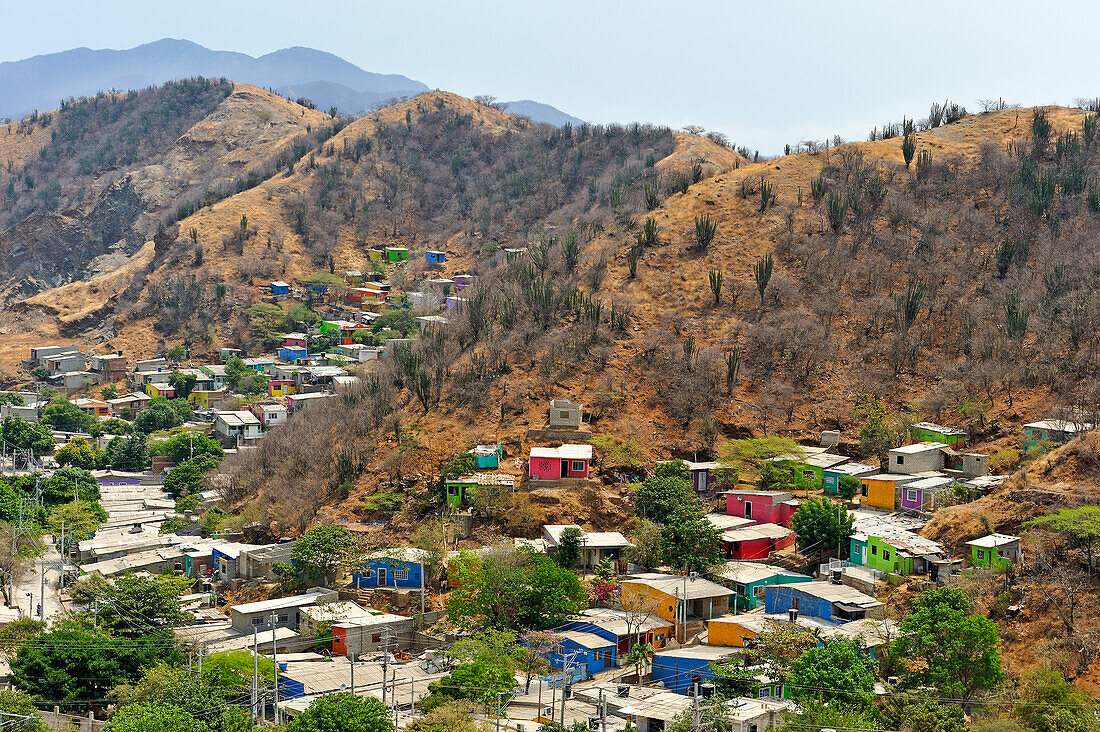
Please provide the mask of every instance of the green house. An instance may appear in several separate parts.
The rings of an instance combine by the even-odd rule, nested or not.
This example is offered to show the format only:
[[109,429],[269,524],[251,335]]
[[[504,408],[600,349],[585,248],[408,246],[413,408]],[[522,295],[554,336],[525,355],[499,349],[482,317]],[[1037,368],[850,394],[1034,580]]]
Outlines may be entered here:
[[403,261],[407,261],[409,258],[409,250],[404,247],[386,247],[385,252],[387,262],[392,263]]
[[506,487],[515,491],[514,476],[510,475],[490,473],[476,473],[447,480],[445,484],[446,496],[446,503],[456,510],[460,510],[471,505],[475,498],[479,487],[489,486]]
[[802,448],[809,454],[804,457],[799,457],[792,455],[784,455],[773,458],[769,461],[783,467],[788,467],[794,470],[801,481],[802,488],[811,489],[821,489],[823,485],[823,471],[846,462],[850,459],[844,456],[826,452],[821,448]]
[[837,495],[839,491],[839,485],[841,477],[846,475],[857,477],[874,474],[881,471],[879,466],[853,462],[848,462],[828,468],[822,470],[822,486],[826,494]]
[[866,537],[866,552],[862,563],[866,566],[890,574],[907,575],[928,573],[932,563],[942,559],[944,555],[943,547],[938,543],[908,531],[899,531],[883,536],[870,535]]
[[812,577],[762,563],[739,561],[727,562],[726,569],[718,573],[728,586],[732,586],[738,597],[738,609],[751,610],[764,604],[765,587],[769,585],[797,583],[812,581]]
[[916,442],[927,442],[944,444],[954,448],[964,447],[967,440],[966,432],[929,422],[921,422],[910,426],[910,438]]
[[1010,564],[1018,563],[1022,558],[1022,552],[1019,537],[994,533],[984,537],[967,542],[971,550],[971,565],[975,567],[987,567],[1003,571]]

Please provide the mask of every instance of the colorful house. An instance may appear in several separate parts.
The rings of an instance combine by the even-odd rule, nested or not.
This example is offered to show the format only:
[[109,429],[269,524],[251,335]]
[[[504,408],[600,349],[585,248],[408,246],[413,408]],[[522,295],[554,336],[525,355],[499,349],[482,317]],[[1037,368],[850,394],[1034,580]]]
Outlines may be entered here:
[[698,677],[702,682],[715,678],[711,663],[719,663],[740,656],[742,649],[715,645],[695,645],[655,652],[652,657],[652,684],[662,684],[666,689],[684,695],[692,686],[694,677]]
[[543,539],[547,554],[553,556],[560,545],[565,531],[572,528],[580,531],[580,548],[575,567],[588,569],[606,559],[625,572],[625,563],[621,563],[622,552],[633,545],[619,532],[588,532],[575,525],[543,525]]
[[[770,585],[813,581],[810,576],[789,571],[782,568],[760,563],[745,561],[732,561],[727,563],[726,568],[719,571],[720,578],[731,584],[738,597],[738,607],[751,610],[764,603],[765,588]],[[716,640],[712,637],[711,642],[720,645],[739,645]]]
[[722,533],[719,538],[719,545],[726,558],[730,560],[757,560],[766,559],[779,550],[793,544],[795,540],[795,533],[788,528],[772,523],[764,523],[728,530]]
[[502,448],[500,444],[494,445],[477,445],[468,452],[474,455],[475,465],[476,469],[494,469],[498,467],[500,457],[502,456]]
[[617,665],[616,642],[591,632],[580,630],[561,630],[556,632],[559,640],[557,649],[547,653],[546,657],[552,668],[563,668],[568,660],[570,666],[578,665],[585,667],[585,677],[613,668]]
[[1024,425],[1024,434],[1023,445],[1025,449],[1045,442],[1057,444],[1064,444],[1081,433],[1089,431],[1095,426],[1091,424],[1061,419],[1046,419]]
[[344,272],[345,283],[352,287],[363,282],[363,273],[359,270],[349,270]]
[[270,291],[272,296],[276,299],[283,299],[289,296],[290,290],[290,284],[282,281],[272,281],[270,284]]
[[823,485],[823,474],[825,470],[848,462],[849,458],[845,456],[827,452],[817,452],[800,459],[781,461],[789,464],[799,471],[800,477],[804,486],[809,489],[821,489]]
[[435,250],[428,250],[425,254],[425,261],[429,264],[439,264],[445,262],[446,258],[446,252]]
[[848,462],[823,470],[823,488],[825,493],[831,495],[838,495],[840,480],[843,476],[850,476],[858,478],[863,476],[875,474],[880,470],[879,466],[853,462]]
[[211,409],[220,406],[225,400],[227,396],[227,392],[224,388],[215,390],[192,390],[188,395],[188,401],[195,409]]
[[273,379],[268,382],[268,395],[272,397],[281,396],[288,396],[295,393],[297,388],[296,382],[292,379]]
[[278,354],[279,358],[288,362],[293,363],[301,359],[307,358],[308,352],[305,347],[287,347],[285,346],[279,349]]
[[894,511],[897,505],[896,494],[898,489],[908,483],[916,481],[918,477],[910,475],[882,474],[861,477],[861,504],[868,506]]
[[765,612],[770,613],[788,613],[792,610],[798,611],[796,616],[809,616],[832,623],[841,623],[868,618],[880,618],[884,612],[883,603],[847,585],[824,581],[813,581],[804,583],[767,586],[765,590]]
[[529,462],[529,478],[536,480],[556,480],[564,478],[577,479],[587,479],[593,454],[593,446],[586,444],[565,444],[557,448],[531,447]]
[[[928,573],[933,562],[941,560],[945,554],[942,545],[911,532],[899,532],[878,536],[856,537],[865,539],[866,551],[862,551],[858,559],[862,560],[862,565],[889,574],[907,575]],[[857,563],[857,557],[853,553],[850,560],[853,564]]]
[[88,398],[78,398],[71,402],[83,412],[92,416],[106,418],[111,415],[111,407],[106,401]]
[[364,566],[353,573],[353,585],[359,588],[378,587],[422,589],[427,581],[425,566],[430,558],[428,552],[414,548],[398,548],[377,553],[366,561]]
[[726,511],[728,515],[746,518],[765,523],[771,523],[789,526],[792,517],[797,510],[799,503],[790,492],[778,491],[731,490],[722,492],[726,497]]
[[404,247],[385,247],[386,261],[390,263],[394,263],[409,260],[409,250]]
[[146,394],[154,398],[160,396],[169,399],[173,399],[175,395],[174,387],[166,383],[155,383],[151,382],[146,385],[145,390]]
[[967,436],[966,432],[929,422],[920,422],[911,426],[909,431],[911,439],[915,442],[924,442],[944,444],[955,449],[960,449],[964,447],[967,441]]
[[467,287],[472,285],[475,279],[474,275],[468,274],[457,274],[452,277],[456,290],[460,291]]
[[620,662],[636,644],[647,644],[653,649],[663,649],[674,636],[674,627],[672,623],[650,615],[639,617],[640,613],[620,609],[602,608],[592,608],[584,610],[564,624],[552,630],[556,633],[567,631],[579,631],[593,634],[613,643],[616,651],[616,663]]
[[478,487],[491,486],[507,487],[515,491],[514,476],[502,474],[478,473],[458,477],[453,479],[448,479],[445,483],[447,504],[455,509],[459,510],[472,504],[475,499]]
[[688,625],[699,625],[700,631],[702,622],[728,613],[735,594],[728,588],[705,579],[654,573],[630,575],[621,582],[621,599],[623,607],[642,608],[675,625],[678,633],[681,614],[684,610],[684,599],[686,596],[686,613]]
[[925,478],[921,478],[905,485],[900,488],[901,493],[899,502],[901,508],[922,511],[931,511],[936,507],[936,497],[950,490],[955,483],[955,479],[944,476],[931,476]]
[[319,332],[322,334],[330,334],[339,338],[341,345],[351,345],[353,342],[353,335],[356,331],[370,328],[367,324],[343,320],[330,320],[319,323]]
[[317,296],[322,296],[328,293],[329,283],[322,281],[308,281],[303,283],[305,290],[311,294]]
[[265,429],[285,423],[288,417],[288,410],[283,404],[253,404],[250,409],[260,421]]
[[1019,563],[1023,557],[1019,537],[994,533],[966,543],[971,549],[971,565],[977,567],[987,567],[1003,571],[1010,564]]

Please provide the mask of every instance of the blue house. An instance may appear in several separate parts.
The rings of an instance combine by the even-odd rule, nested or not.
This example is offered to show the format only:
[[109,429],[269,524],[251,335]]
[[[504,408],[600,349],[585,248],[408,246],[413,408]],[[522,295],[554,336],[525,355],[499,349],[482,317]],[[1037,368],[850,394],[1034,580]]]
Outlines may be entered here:
[[739,655],[743,649],[725,646],[699,645],[655,652],[652,657],[652,683],[662,682],[667,689],[683,694],[691,689],[693,677],[697,677],[703,682],[714,678],[711,663],[724,661]]
[[595,633],[578,630],[559,631],[560,641],[560,652],[552,652],[546,655],[552,667],[563,669],[567,658],[571,667],[580,664],[586,666],[588,676],[616,667],[616,642],[600,636]]
[[281,299],[289,296],[290,286],[288,283],[280,281],[272,281],[270,284],[271,295],[277,299]]
[[400,548],[379,552],[367,560],[364,566],[353,573],[353,585],[358,588],[379,587],[419,589],[426,586],[428,582],[425,570],[428,554],[422,550],[411,548]]
[[883,604],[873,597],[869,596],[850,586],[826,581],[815,581],[795,584],[769,585],[765,589],[765,612],[784,614],[794,609],[799,615],[816,618],[833,623],[841,623],[868,618],[880,618],[883,614]]
[[307,357],[307,349],[303,347],[284,347],[279,349],[278,354],[281,359],[290,362],[294,362],[299,359],[303,359]]
[[305,282],[305,287],[311,294],[318,295],[323,295],[327,293],[329,286],[327,282]]
[[813,577],[786,570],[782,568],[760,563],[738,561],[728,563],[726,568],[720,572],[720,576],[729,582],[733,582],[734,589],[738,596],[738,604],[741,609],[752,610],[764,603],[765,588],[769,585],[811,582]]
[[502,449],[500,445],[477,445],[469,451],[475,458],[476,469],[494,469],[498,467]]
[[433,264],[443,263],[446,259],[446,253],[442,251],[428,250],[425,255],[426,263]]

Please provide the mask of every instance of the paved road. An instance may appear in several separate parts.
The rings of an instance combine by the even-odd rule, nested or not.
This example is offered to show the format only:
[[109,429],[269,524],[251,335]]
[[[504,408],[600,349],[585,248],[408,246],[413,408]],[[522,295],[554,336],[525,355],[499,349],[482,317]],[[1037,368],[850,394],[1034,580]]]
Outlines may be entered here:
[[[46,536],[42,538],[47,551],[37,558],[33,566],[28,566],[22,577],[16,584],[13,599],[25,618],[30,608],[32,617],[37,617],[36,610],[40,603],[43,607],[43,619],[48,620],[63,611],[58,592],[58,584],[59,574],[56,567],[61,555],[55,549],[52,536]],[[45,600],[41,596],[40,586],[42,570],[44,563],[46,567]],[[33,598],[26,597],[29,592]]]

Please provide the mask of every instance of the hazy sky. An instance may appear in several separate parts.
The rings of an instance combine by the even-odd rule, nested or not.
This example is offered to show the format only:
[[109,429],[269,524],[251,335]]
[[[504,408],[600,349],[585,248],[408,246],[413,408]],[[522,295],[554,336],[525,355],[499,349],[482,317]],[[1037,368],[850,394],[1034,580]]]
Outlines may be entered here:
[[1075,97],[1100,95],[1100,54],[1096,53],[1100,3],[960,0],[896,3],[817,0],[810,2],[614,2],[555,0],[548,2],[497,1],[301,2],[235,0],[174,2],[106,0],[64,2],[0,0],[0,61],[77,47],[126,48],[164,37],[186,38],[211,48],[257,55],[298,44],[331,52],[370,71],[400,73],[435,87],[470,96],[484,92],[502,99],[532,98],[590,121],[646,121],[679,126],[692,123],[727,133],[734,142],[767,152],[780,152],[784,143],[837,135],[864,140],[871,127],[906,116],[925,117],[930,101],[949,98],[973,109],[978,98],[1002,98],[1027,105],[1071,102]]

